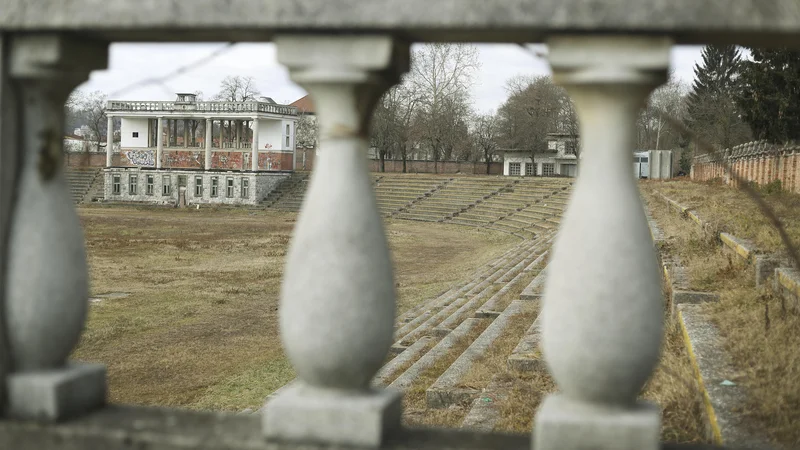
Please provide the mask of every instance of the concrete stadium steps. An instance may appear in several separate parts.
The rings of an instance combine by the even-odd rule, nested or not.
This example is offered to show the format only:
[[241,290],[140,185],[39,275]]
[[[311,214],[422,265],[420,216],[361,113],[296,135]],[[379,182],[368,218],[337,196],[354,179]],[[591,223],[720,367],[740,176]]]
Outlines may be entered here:
[[[472,400],[481,390],[481,386],[461,387],[459,382],[475,362],[492,350],[493,343],[505,333],[508,326],[513,320],[522,320],[519,316],[530,303],[519,299],[508,299],[506,293],[523,282],[537,276],[542,269],[554,236],[550,234],[543,238],[524,240],[493,261],[477,269],[468,282],[462,282],[447,291],[402,315],[395,333],[396,342],[392,351],[398,355],[385,364],[373,381],[374,386],[388,386],[400,390],[425,389],[427,408],[440,408]],[[453,361],[449,366],[430,372],[446,358]],[[525,330],[531,325],[524,323]],[[422,380],[428,380],[425,386]]]
[[385,215],[393,215],[403,212],[417,202],[431,195],[450,182],[450,178],[431,176],[383,176],[380,181],[375,187],[376,200],[377,200],[381,213]]
[[70,196],[75,204],[94,201],[103,197],[103,187],[104,181],[102,173],[102,169],[92,168],[73,168],[69,167],[65,169],[65,175],[70,192]]

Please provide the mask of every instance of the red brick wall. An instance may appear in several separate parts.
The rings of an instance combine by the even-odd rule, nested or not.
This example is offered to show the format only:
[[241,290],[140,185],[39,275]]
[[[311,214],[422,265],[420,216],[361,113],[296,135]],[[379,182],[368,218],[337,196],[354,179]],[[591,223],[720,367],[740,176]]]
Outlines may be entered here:
[[[486,174],[486,167],[485,163],[478,163],[455,161],[442,161],[435,163],[432,161],[415,161],[406,161],[406,171],[409,173],[456,173],[479,174]],[[399,173],[403,171],[403,164],[402,160],[385,160],[385,172],[390,173]],[[490,164],[490,174],[495,175],[501,175],[503,171],[503,164],[499,162],[494,162]],[[380,160],[370,160],[370,171],[375,172],[380,172]]]
[[[772,155],[744,157],[730,163],[731,170],[744,180],[754,182],[761,185],[768,184],[779,180],[784,191],[800,193],[800,165],[798,161],[800,154],[796,151],[788,151]],[[698,181],[707,181],[719,178],[724,178],[725,169],[723,164],[714,162],[700,163],[694,162],[692,179]],[[727,182],[736,188],[736,182],[731,176]]]

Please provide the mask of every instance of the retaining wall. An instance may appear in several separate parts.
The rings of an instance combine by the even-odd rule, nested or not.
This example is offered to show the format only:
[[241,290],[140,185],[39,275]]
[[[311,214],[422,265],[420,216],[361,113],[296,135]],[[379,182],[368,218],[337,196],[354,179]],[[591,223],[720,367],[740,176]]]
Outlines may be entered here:
[[702,155],[695,157],[691,169],[691,179],[697,181],[709,181],[715,179],[721,179],[728,184],[736,186],[734,178],[728,175],[725,169],[725,164],[729,165],[732,171],[744,180],[764,185],[780,180],[782,189],[800,194],[800,146],[796,145],[779,146],[759,141],[734,147],[723,151],[720,159],[716,159],[710,155]]

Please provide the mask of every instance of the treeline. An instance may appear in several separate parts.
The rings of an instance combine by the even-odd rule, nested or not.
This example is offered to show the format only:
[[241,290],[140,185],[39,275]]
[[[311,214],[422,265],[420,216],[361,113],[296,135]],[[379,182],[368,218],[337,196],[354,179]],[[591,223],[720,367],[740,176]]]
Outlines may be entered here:
[[[488,162],[499,159],[498,149],[528,150],[533,154],[546,150],[548,133],[578,135],[578,122],[574,106],[564,90],[554,84],[549,76],[516,76],[505,85],[508,97],[495,113],[479,114],[473,108],[470,93],[475,73],[480,69],[475,46],[459,44],[435,44],[421,47],[412,53],[412,68],[399,84],[388,91],[375,110],[371,130],[371,144],[380,159],[408,160],[413,159]],[[642,150],[659,149],[681,149],[681,169],[688,173],[691,159],[701,141],[718,148],[726,148],[755,139],[784,143],[800,138],[800,52],[782,49],[768,50],[730,46],[706,46],[694,69],[695,78],[691,86],[673,78],[652,93],[637,122],[637,147]],[[665,118],[665,114],[685,123],[691,132],[683,133],[671,126]]]
[[533,153],[543,151],[546,146],[546,135],[550,132],[571,132],[577,134],[577,121],[572,103],[562,88],[554,85],[548,77],[517,76],[507,83],[508,100],[495,112],[482,114],[475,112],[470,94],[475,74],[480,68],[476,46],[461,44],[430,44],[413,51],[411,69],[398,84],[389,90],[376,108],[371,127],[371,146],[375,149],[383,167],[384,159],[402,160],[459,161],[485,162],[488,173],[490,161],[499,160],[498,149],[527,149]]

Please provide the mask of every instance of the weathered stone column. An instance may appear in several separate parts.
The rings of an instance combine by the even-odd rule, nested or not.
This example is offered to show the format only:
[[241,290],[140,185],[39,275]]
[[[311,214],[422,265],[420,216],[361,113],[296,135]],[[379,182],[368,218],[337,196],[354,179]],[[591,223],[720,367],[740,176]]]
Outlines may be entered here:
[[212,149],[213,139],[212,134],[213,126],[213,122],[211,118],[207,118],[205,124],[205,157],[204,166],[205,170],[210,170],[212,161]]
[[294,233],[282,286],[280,309],[281,338],[287,354],[297,373],[298,382],[268,403],[264,415],[265,434],[272,439],[378,447],[388,433],[400,427],[401,397],[400,392],[370,388],[370,381],[383,363],[392,343],[396,294],[387,240],[371,186],[367,163],[367,130],[373,107],[387,88],[398,81],[400,73],[408,68],[409,48],[388,36],[321,36],[278,36],[275,40],[279,61],[288,67],[293,80],[304,87],[314,99],[320,126],[320,152]]
[[162,166],[163,149],[164,145],[163,126],[163,117],[158,117],[158,121],[157,142],[157,147],[155,165],[156,168],[161,168]]
[[11,370],[4,383],[8,390],[7,413],[14,418],[53,421],[71,417],[102,405],[105,401],[105,367],[97,364],[85,364],[67,360],[82,331],[88,309],[88,273],[81,227],[69,194],[63,171],[63,147],[64,103],[72,89],[88,78],[89,71],[107,67],[107,43],[51,34],[14,37],[11,42],[9,75],[18,87],[19,101],[15,111],[22,126],[17,144],[21,163],[15,204],[10,221],[5,285],[4,326],[9,348]]
[[188,148],[189,136],[189,128],[188,124],[189,120],[187,119],[183,119],[183,146],[184,148]]
[[[549,39],[549,56],[555,82],[565,87],[575,104],[579,118],[583,161],[569,205],[562,221],[549,268],[544,296],[542,337],[544,356],[561,393],[547,397],[537,413],[534,437],[535,450],[597,449],[602,450],[654,450],[659,448],[660,414],[657,406],[635,399],[657,363],[662,335],[663,305],[657,259],[635,180],[630,171],[632,151],[635,147],[635,121],[650,92],[666,80],[671,41],[661,37],[561,36]],[[576,282],[574,274],[580,274],[580,282]]]
[[113,117],[109,116],[107,118],[107,140],[106,145],[107,143],[106,152],[106,167],[112,167],[113,139]]
[[235,120],[234,123],[235,140],[234,144],[236,149],[240,149],[241,147],[241,121],[239,120]]
[[253,119],[253,130],[251,158],[251,170],[255,171],[258,170],[258,156],[259,142],[258,138],[259,126],[259,120],[257,117]]

